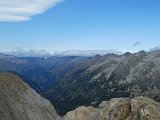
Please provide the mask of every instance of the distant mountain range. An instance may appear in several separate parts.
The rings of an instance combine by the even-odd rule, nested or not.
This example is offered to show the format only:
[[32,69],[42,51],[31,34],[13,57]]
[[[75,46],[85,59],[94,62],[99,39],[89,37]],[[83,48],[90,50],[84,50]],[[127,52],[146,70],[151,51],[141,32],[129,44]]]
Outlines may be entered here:
[[160,50],[147,52],[143,51],[133,54],[128,52],[121,55],[113,54],[107,54],[102,56],[98,54],[92,57],[68,56],[61,56],[44,58],[38,57],[17,57],[9,55],[4,54],[0,54],[0,71],[10,71],[15,74],[23,78],[25,82],[26,82],[39,93],[43,96],[51,101],[55,108],[58,114],[65,115],[68,111],[73,110],[78,107],[83,105],[87,106],[91,105],[97,107],[102,101],[106,100],[110,100],[111,98],[124,97],[129,97],[146,96],[152,98],[157,101],[160,101]]

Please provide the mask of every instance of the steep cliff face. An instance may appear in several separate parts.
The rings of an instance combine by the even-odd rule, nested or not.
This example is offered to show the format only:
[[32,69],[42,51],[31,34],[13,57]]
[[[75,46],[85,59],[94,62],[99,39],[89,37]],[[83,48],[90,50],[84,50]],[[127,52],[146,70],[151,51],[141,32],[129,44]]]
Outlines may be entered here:
[[100,104],[98,108],[88,107],[83,107],[83,106],[78,108],[73,111],[69,112],[65,117],[64,115],[64,120],[160,120],[160,104],[151,99],[144,97],[139,97],[131,99],[127,98],[116,98],[112,99],[109,101],[105,101]]
[[47,100],[43,98],[38,94],[31,88],[18,77],[17,76],[10,73],[1,73],[0,76],[0,120],[60,120],[60,117],[57,115],[55,110],[51,103]]

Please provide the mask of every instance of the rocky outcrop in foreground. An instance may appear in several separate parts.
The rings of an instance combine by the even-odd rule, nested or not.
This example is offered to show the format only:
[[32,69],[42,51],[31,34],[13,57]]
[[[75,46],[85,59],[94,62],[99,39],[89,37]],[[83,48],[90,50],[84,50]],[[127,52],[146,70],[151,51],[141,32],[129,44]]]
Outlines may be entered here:
[[98,108],[94,108],[90,106],[89,107],[85,107],[83,106],[76,109],[74,111],[68,112],[66,116],[64,116],[64,120],[160,120],[160,104],[151,99],[144,97],[139,97],[131,99],[127,98],[126,99],[122,98],[116,98],[112,99],[109,101],[105,101],[100,104]]
[[38,94],[18,77],[17,76],[10,73],[1,73],[0,76],[0,120],[59,120],[60,118],[56,113],[54,108],[51,103],[47,100],[43,98]]

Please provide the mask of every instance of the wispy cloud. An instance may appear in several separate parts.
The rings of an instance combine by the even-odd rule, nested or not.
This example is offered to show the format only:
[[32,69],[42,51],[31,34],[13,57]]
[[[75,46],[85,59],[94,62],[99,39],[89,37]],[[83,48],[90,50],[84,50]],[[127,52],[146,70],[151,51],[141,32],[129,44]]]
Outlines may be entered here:
[[138,41],[134,43],[133,46],[137,46],[141,44],[141,41]]
[[0,0],[0,21],[9,22],[17,22],[29,20],[33,17],[32,16],[43,13],[44,12],[51,7],[52,7],[59,3],[60,2],[64,1],[62,0]]

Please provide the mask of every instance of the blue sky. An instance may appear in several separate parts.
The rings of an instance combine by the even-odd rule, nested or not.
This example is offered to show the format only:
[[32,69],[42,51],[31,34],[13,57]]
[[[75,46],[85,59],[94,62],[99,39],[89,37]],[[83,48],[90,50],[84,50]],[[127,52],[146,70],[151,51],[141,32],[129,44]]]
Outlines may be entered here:
[[[160,0],[66,0],[62,2],[54,5],[40,14],[35,14],[30,17],[30,20],[14,21],[10,21],[3,19],[0,23],[0,51],[4,51],[13,50],[18,47],[25,49],[45,49],[51,52],[55,50],[95,50],[112,49],[116,49],[124,52],[127,51],[135,52],[141,50],[148,50],[152,48],[160,45]],[[1,18],[1,12],[0,14],[0,20]]]

